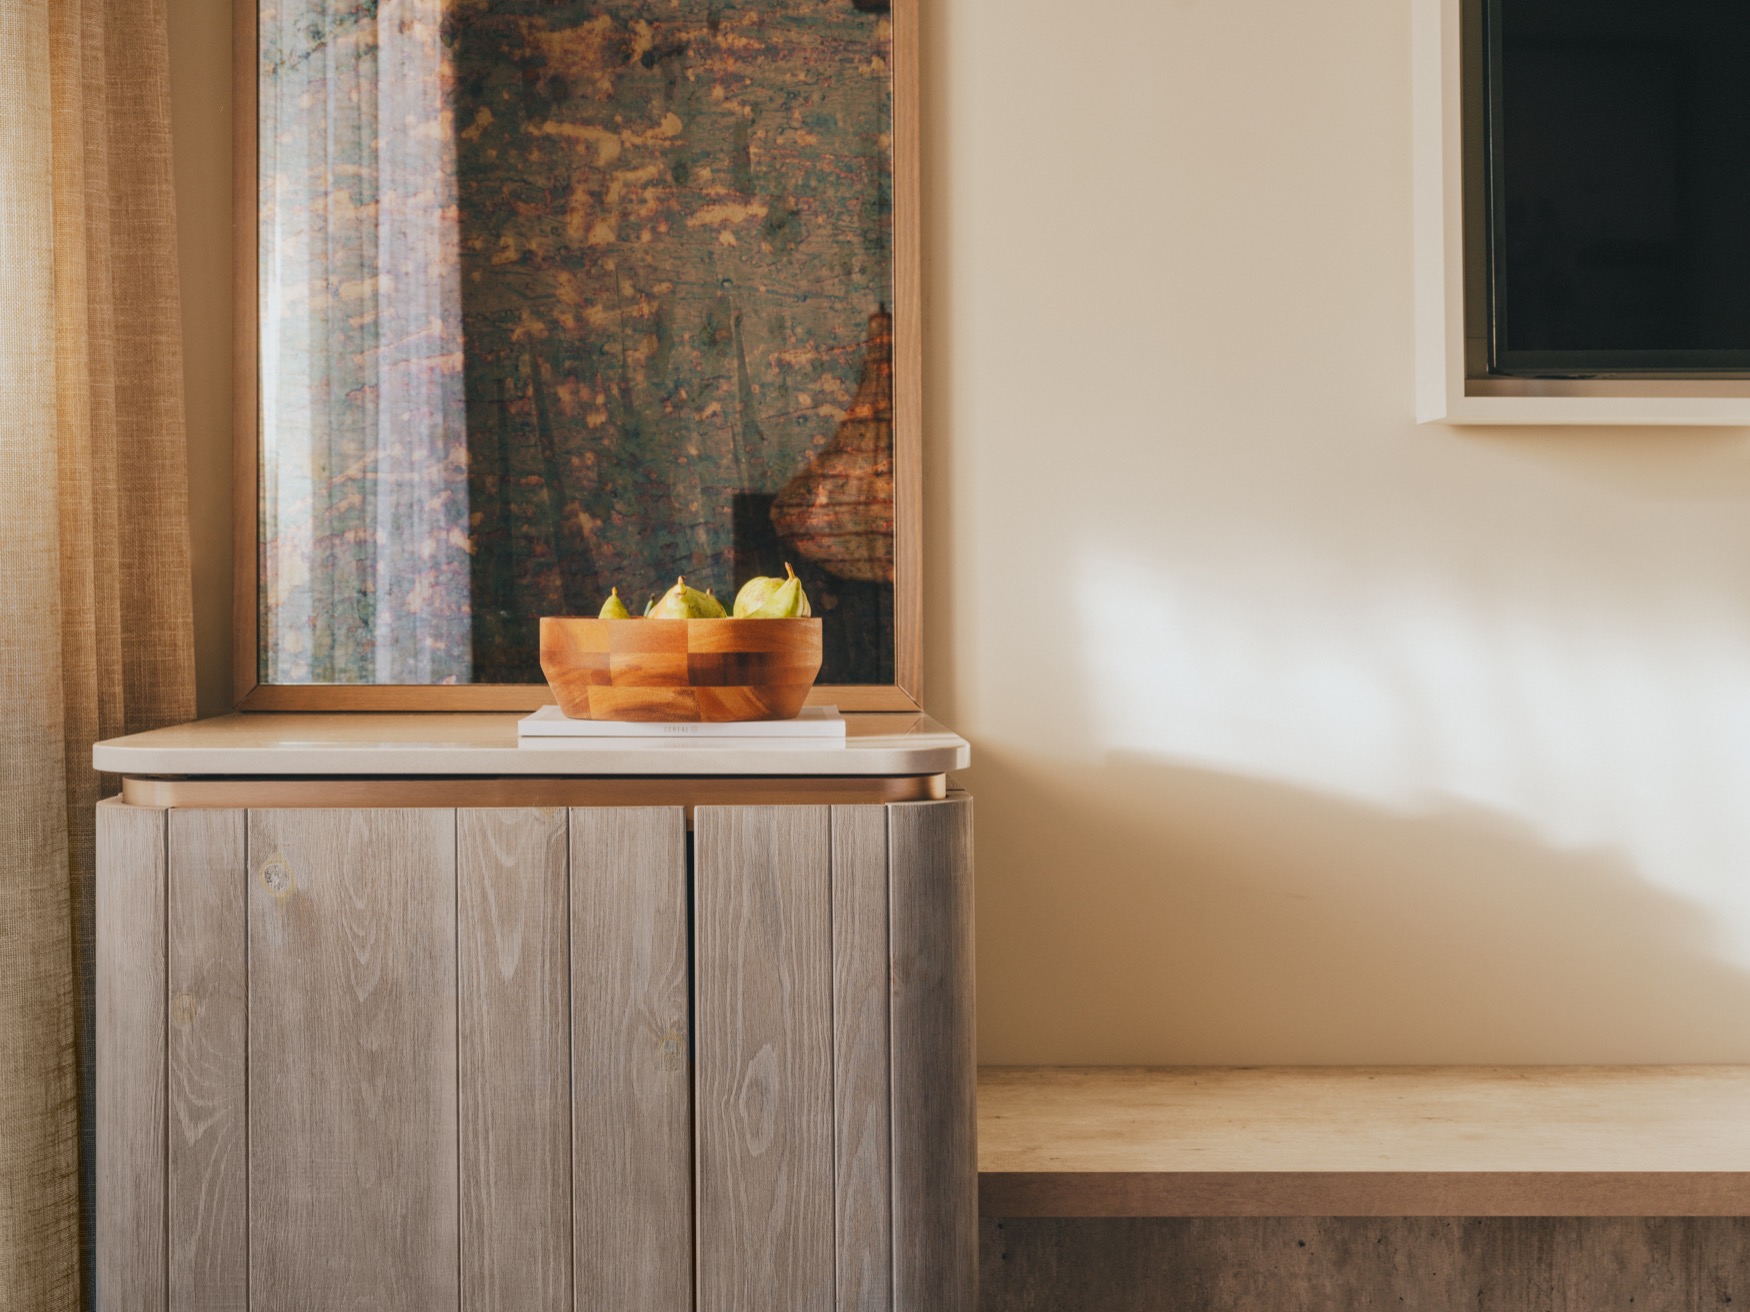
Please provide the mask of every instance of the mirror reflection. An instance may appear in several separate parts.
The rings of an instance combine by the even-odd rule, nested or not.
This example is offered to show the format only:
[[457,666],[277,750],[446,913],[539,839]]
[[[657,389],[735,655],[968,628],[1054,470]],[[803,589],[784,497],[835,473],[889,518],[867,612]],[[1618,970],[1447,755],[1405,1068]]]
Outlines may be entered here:
[[746,578],[795,566],[826,625],[825,684],[893,682],[892,167],[891,19],[877,0],[768,0],[758,5],[455,0],[286,0],[259,11],[259,287],[261,395],[260,676],[265,683],[539,683],[538,617],[595,612],[612,587],[637,606],[680,576],[727,599]]

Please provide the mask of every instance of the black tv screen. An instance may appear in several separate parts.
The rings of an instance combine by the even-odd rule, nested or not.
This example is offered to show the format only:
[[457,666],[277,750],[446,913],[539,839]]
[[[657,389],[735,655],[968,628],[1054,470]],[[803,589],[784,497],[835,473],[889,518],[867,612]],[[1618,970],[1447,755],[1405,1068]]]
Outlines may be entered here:
[[1639,376],[1669,374],[1750,376],[1750,0],[1484,0],[1484,40],[1491,369],[1520,376]]

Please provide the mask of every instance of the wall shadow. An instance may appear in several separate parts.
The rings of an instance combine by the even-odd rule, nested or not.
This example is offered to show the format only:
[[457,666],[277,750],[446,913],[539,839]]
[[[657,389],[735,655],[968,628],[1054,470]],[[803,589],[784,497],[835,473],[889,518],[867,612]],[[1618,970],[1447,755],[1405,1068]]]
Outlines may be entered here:
[[1750,974],[1730,964],[1705,909],[1649,884],[1615,851],[1553,849],[1525,825],[1484,810],[1453,807],[1419,815],[1378,808],[1280,783],[1118,754],[1092,766],[980,746],[966,782],[976,798],[980,1061],[987,1064],[1572,1063],[1750,1061]]

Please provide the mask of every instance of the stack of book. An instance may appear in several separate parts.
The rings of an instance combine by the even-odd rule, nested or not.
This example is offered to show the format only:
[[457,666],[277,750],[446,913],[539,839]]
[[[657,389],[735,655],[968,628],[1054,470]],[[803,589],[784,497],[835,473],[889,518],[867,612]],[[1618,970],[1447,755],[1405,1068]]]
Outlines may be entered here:
[[846,724],[836,707],[808,707],[792,720],[748,721],[723,723],[606,721],[566,718],[557,706],[547,706],[518,721],[518,745],[526,748],[623,750],[660,743],[707,746],[776,748],[790,746],[824,749],[845,746]]

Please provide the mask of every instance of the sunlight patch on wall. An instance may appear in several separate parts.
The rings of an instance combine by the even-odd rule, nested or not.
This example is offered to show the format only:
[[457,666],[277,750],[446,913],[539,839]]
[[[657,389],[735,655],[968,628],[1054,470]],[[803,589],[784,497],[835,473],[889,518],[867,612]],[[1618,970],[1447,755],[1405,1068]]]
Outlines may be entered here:
[[1084,561],[1080,596],[1092,722],[1099,748],[1282,782],[1405,813],[1428,813],[1449,805],[1488,809],[1528,826],[1555,848],[1609,848],[1631,860],[1647,879],[1720,912],[1724,950],[1750,962],[1750,636],[1740,615],[1708,610],[1681,597],[1576,596],[1555,607],[1524,597],[1461,598],[1424,581],[1322,578],[1241,569],[1207,577],[1157,578],[1102,555]]

